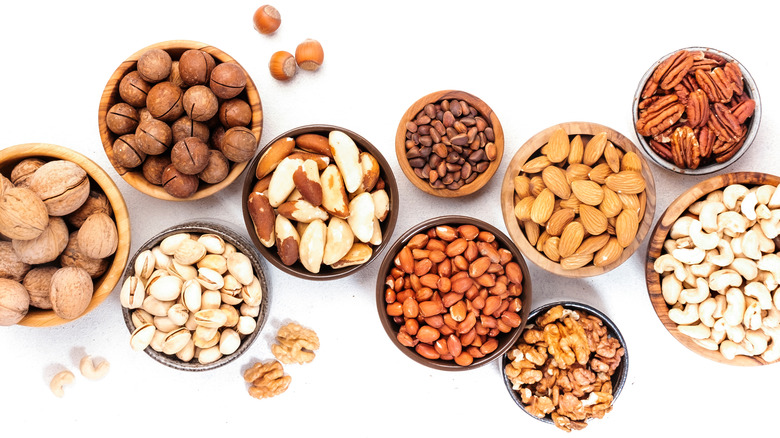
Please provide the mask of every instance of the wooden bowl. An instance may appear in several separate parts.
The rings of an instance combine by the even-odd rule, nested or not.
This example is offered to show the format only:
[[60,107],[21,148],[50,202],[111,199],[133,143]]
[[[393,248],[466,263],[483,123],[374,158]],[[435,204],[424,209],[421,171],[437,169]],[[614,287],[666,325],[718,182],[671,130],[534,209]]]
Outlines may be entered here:
[[[201,181],[198,189],[192,196],[185,198],[180,198],[172,196],[165,191],[163,187],[149,183],[144,177],[140,166],[132,169],[122,167],[116,162],[113,152],[113,143],[119,137],[108,129],[105,120],[108,110],[115,104],[121,101],[118,90],[121,79],[127,74],[136,69],[137,60],[146,51],[152,49],[162,49],[169,53],[173,60],[177,60],[186,50],[193,49],[202,50],[212,55],[217,63],[231,62],[239,64],[234,58],[217,48],[200,42],[181,40],[172,40],[154,44],[140,50],[129,57],[114,71],[105,87],[100,101],[98,115],[99,130],[105,153],[119,175],[129,184],[141,192],[158,199],[173,201],[189,201],[205,198],[223,189],[236,180],[246,167],[248,162],[232,163],[228,176],[221,182],[214,184],[207,184]],[[238,97],[248,102],[252,111],[252,120],[249,126],[259,143],[262,131],[263,115],[261,101],[255,84],[247,72],[247,81],[245,89]]]
[[[525,256],[540,267],[552,273],[566,277],[580,278],[599,275],[610,271],[631,257],[646,236],[654,216],[655,206],[655,186],[652,171],[640,151],[630,140],[615,130],[599,124],[586,122],[569,122],[552,126],[536,134],[523,144],[509,163],[501,188],[501,205],[504,221],[509,234]],[[552,261],[530,243],[514,214],[514,177],[520,174],[520,170],[526,162],[539,155],[539,151],[547,142],[551,134],[559,128],[563,128],[570,136],[580,134],[585,145],[593,135],[603,132],[607,132],[607,139],[625,152],[632,151],[636,153],[642,164],[641,173],[645,180],[646,188],[639,198],[643,209],[639,215],[641,219],[634,241],[624,249],[621,256],[613,263],[603,266],[596,266],[591,263],[577,269],[563,269],[560,263]]]
[[662,294],[660,276],[654,269],[655,260],[663,253],[663,245],[672,226],[679,217],[686,213],[690,205],[712,192],[723,188],[731,184],[741,184],[749,186],[768,184],[777,186],[780,182],[780,177],[773,175],[755,172],[738,172],[714,176],[695,185],[686,191],[673,201],[660,218],[656,224],[649,240],[645,270],[647,286],[650,300],[657,315],[664,326],[675,339],[692,351],[710,360],[731,365],[746,366],[764,365],[768,363],[760,357],[746,356],[737,356],[731,360],[726,359],[719,351],[707,350],[696,343],[688,336],[680,332],[676,323],[671,320],[668,315],[669,308]]
[[[639,143],[646,154],[657,165],[668,170],[682,174],[691,175],[704,175],[720,171],[737,161],[748,149],[757,135],[762,113],[761,102],[756,83],[745,67],[729,54],[712,48],[700,47],[688,47],[683,50],[708,52],[724,59],[728,62],[735,62],[739,64],[744,80],[744,90],[747,95],[754,100],[756,104],[754,114],[748,120],[746,133],[742,140],[743,144],[732,157],[721,163],[713,162],[707,165],[700,166],[695,169],[682,168],[675,165],[673,161],[668,161],[656,152],[650,145],[649,141],[650,137],[644,137],[635,131]],[[660,64],[679,50],[675,51],[664,56],[653,64],[647,71],[640,80],[632,104],[633,123],[635,128],[639,115],[638,106],[641,100],[641,96],[647,82]]]
[[[251,334],[244,336],[239,347],[233,354],[223,356],[216,361],[208,364],[201,364],[195,359],[189,362],[184,362],[174,355],[169,355],[156,351],[150,346],[143,351],[157,362],[172,368],[184,371],[204,371],[214,369],[230,363],[246,352],[262,330],[269,313],[271,298],[260,256],[252,245],[234,229],[235,225],[213,220],[194,220],[167,228],[154,236],[141,245],[130,261],[124,274],[122,281],[135,274],[135,260],[140,253],[156,246],[167,236],[180,233],[209,234],[216,234],[222,237],[226,243],[234,245],[238,251],[244,254],[250,259],[254,273],[260,282],[263,292],[262,300],[255,330]],[[135,328],[132,319],[132,310],[122,306],[123,319],[131,335]]]
[[[299,127],[286,131],[270,141],[260,151],[251,162],[245,178],[241,196],[244,221],[246,229],[254,244],[266,260],[282,271],[299,278],[310,280],[332,280],[347,277],[362,269],[375,260],[384,248],[388,246],[397,221],[400,203],[396,178],[389,164],[378,149],[370,142],[360,135],[350,130],[337,126],[321,124],[313,124]],[[248,210],[247,201],[257,180],[255,171],[258,163],[266,150],[277,141],[286,137],[296,137],[303,134],[312,133],[323,135],[327,137],[329,132],[335,130],[342,131],[352,138],[360,150],[368,152],[375,157],[381,168],[380,176],[385,182],[385,188],[390,200],[390,210],[387,217],[381,223],[382,234],[383,238],[382,243],[374,247],[372,254],[366,263],[335,269],[323,264],[319,273],[313,273],[307,270],[299,260],[289,266],[282,263],[275,245],[269,249],[261,243],[254,228],[254,224]]]
[[[91,187],[98,186],[107,197],[113,211],[118,233],[118,245],[108,270],[100,277],[94,280],[94,289],[92,298],[86,310],[81,316],[87,314],[103,302],[113,290],[120,278],[127,262],[130,247],[131,235],[128,211],[123,196],[114,182],[103,169],[90,159],[70,149],[58,145],[41,143],[30,143],[13,146],[0,150],[0,173],[8,176],[15,165],[26,158],[37,157],[50,160],[66,160],[76,163],[84,169],[91,179]],[[58,317],[52,310],[38,309],[31,307],[29,313],[17,324],[33,327],[49,327],[63,324],[73,321]]]
[[[513,245],[509,237],[495,227],[481,220],[466,216],[448,215],[426,220],[412,227],[396,240],[385,256],[380,267],[376,283],[376,305],[380,321],[390,341],[405,355],[416,363],[431,368],[446,371],[462,371],[475,369],[492,362],[500,357],[517,342],[528,319],[532,298],[532,284],[527,265],[519,250]],[[413,348],[407,347],[400,343],[397,337],[400,327],[387,312],[387,303],[385,298],[386,278],[395,265],[394,261],[396,256],[415,234],[424,232],[439,225],[448,225],[456,228],[461,225],[474,225],[482,231],[487,231],[493,234],[501,247],[510,251],[513,256],[513,261],[519,265],[523,276],[521,300],[522,308],[520,312],[521,322],[519,326],[506,333],[501,333],[497,336],[498,346],[494,351],[480,358],[475,358],[470,365],[462,366],[450,360],[434,359],[429,359],[422,356]]]
[[[502,126],[493,110],[484,102],[477,97],[464,91],[448,90],[443,90],[426,95],[418,100],[405,112],[400,121],[397,130],[395,144],[396,155],[401,168],[406,177],[418,188],[424,192],[435,196],[449,198],[465,196],[474,193],[482,188],[497,171],[502,159],[504,148],[504,135]],[[414,120],[418,113],[428,104],[453,99],[466,101],[470,105],[492,126],[495,138],[494,143],[497,149],[497,155],[486,170],[471,182],[455,190],[444,188],[434,188],[426,181],[416,175],[406,156],[406,122]]]

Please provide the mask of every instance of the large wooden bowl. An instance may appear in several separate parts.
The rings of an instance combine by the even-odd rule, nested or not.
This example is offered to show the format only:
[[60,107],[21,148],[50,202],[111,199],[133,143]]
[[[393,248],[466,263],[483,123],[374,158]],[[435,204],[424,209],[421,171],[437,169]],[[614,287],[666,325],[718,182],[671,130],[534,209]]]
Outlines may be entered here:
[[[131,234],[128,211],[123,196],[114,182],[104,170],[90,159],[70,149],[57,145],[41,143],[28,143],[14,146],[0,150],[0,174],[9,175],[14,166],[25,158],[37,157],[50,160],[60,159],[68,160],[77,164],[85,170],[91,179],[91,187],[99,186],[110,202],[113,211],[118,233],[118,245],[108,270],[100,277],[94,280],[94,290],[92,298],[86,310],[81,316],[91,311],[105,300],[119,281],[128,259],[131,238]],[[44,310],[31,307],[29,312],[18,324],[33,327],[46,327],[64,324],[71,321],[59,317],[51,310]]]
[[[600,275],[615,268],[631,257],[643,240],[649,230],[654,216],[655,206],[655,185],[650,167],[637,147],[626,137],[613,129],[599,124],[586,122],[568,122],[552,126],[536,134],[522,145],[509,164],[502,183],[501,194],[501,205],[504,221],[510,236],[526,257],[540,267],[552,273],[563,276],[576,278]],[[593,135],[603,132],[607,132],[607,139],[625,152],[632,151],[638,155],[642,163],[641,173],[646,183],[646,189],[639,197],[644,209],[639,214],[641,219],[634,241],[625,248],[621,256],[613,263],[603,266],[587,265],[577,269],[563,269],[560,263],[552,261],[530,243],[514,214],[514,177],[520,174],[522,166],[529,160],[539,155],[539,151],[547,142],[551,134],[559,128],[563,128],[570,136],[580,134],[585,145]]]
[[[121,79],[127,74],[136,69],[137,61],[144,52],[151,49],[162,49],[169,53],[173,60],[177,60],[186,50],[193,49],[202,50],[212,55],[217,63],[231,62],[239,64],[234,58],[217,48],[200,42],[181,40],[173,40],[153,44],[138,51],[125,60],[113,73],[105,87],[100,101],[98,115],[99,130],[104,149],[107,156],[117,172],[126,182],[141,192],[158,199],[174,201],[190,201],[207,197],[223,189],[236,180],[246,167],[249,162],[232,163],[228,176],[221,182],[214,184],[207,184],[201,181],[198,189],[192,196],[185,198],[179,198],[172,196],[165,191],[163,187],[149,183],[144,177],[140,166],[133,169],[124,168],[117,163],[113,155],[113,143],[119,137],[108,129],[105,121],[108,110],[115,104],[121,101],[118,89]],[[252,111],[252,120],[249,126],[259,143],[262,134],[263,115],[260,97],[256,86],[247,72],[247,81],[245,89],[238,97],[248,102]]]
[[[400,120],[397,130],[395,142],[395,148],[398,161],[403,172],[410,181],[418,188],[424,192],[435,196],[448,198],[459,197],[469,195],[479,190],[488,182],[498,169],[502,160],[504,148],[504,133],[498,118],[491,108],[483,101],[477,97],[464,91],[448,90],[434,92],[422,97],[409,107]],[[452,99],[463,100],[472,106],[492,126],[495,138],[494,143],[497,149],[496,159],[490,163],[489,167],[474,180],[456,190],[434,188],[426,181],[417,176],[414,172],[406,157],[406,122],[415,119],[416,115],[428,104]]]
[[645,270],[647,286],[650,300],[659,319],[672,336],[690,350],[704,357],[717,362],[733,365],[746,366],[764,365],[768,363],[760,357],[738,356],[731,360],[726,359],[719,351],[708,350],[695,343],[692,339],[678,330],[677,324],[670,319],[668,315],[669,307],[663,297],[661,289],[661,279],[659,274],[654,271],[654,264],[656,260],[663,252],[663,245],[672,226],[679,217],[685,214],[690,205],[712,192],[723,188],[731,184],[742,184],[748,186],[768,184],[777,186],[780,182],[780,177],[756,172],[739,172],[714,176],[693,186],[673,201],[660,218],[656,224],[649,240]]

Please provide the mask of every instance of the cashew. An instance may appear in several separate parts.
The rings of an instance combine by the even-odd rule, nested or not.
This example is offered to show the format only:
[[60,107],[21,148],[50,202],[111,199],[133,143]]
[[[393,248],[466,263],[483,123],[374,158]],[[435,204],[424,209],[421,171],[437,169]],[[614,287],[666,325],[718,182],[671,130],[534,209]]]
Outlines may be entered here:
[[776,328],[770,329],[764,328],[761,330],[771,338],[771,342],[768,347],[766,351],[761,355],[762,359],[768,362],[772,362],[777,361],[780,357],[780,328]]
[[696,247],[706,250],[714,249],[717,246],[721,239],[717,232],[704,233],[702,229],[702,222],[698,220],[692,220],[689,229],[689,235]]
[[684,281],[683,282],[683,286],[689,288],[695,288],[696,286],[696,281],[698,277],[692,273],[691,269],[690,268],[691,265],[685,265],[686,273],[686,277]]
[[722,267],[727,266],[733,262],[734,258],[734,254],[732,250],[730,242],[721,239],[717,244],[715,249],[710,249],[707,253],[705,259],[712,264]]
[[694,243],[690,236],[687,236],[676,239],[674,242],[675,242],[675,248],[691,248],[695,247]]
[[669,271],[673,271],[676,278],[681,282],[685,280],[687,273],[685,268],[682,263],[670,254],[664,254],[658,257],[654,263],[654,269],[657,273],[661,274]]
[[715,190],[711,192],[706,195],[705,200],[708,201],[716,201],[722,203],[723,203],[723,197],[724,195],[723,190]]
[[726,235],[732,237],[745,233],[749,225],[749,221],[741,213],[734,211],[726,211],[719,214],[717,220],[717,229],[722,231]]
[[758,273],[758,267],[756,262],[750,259],[741,257],[739,258],[735,258],[733,262],[727,267],[736,271],[747,281],[752,281],[757,277]]
[[748,330],[746,333],[745,339],[743,342],[743,346],[753,355],[759,355],[765,352],[767,348],[770,337],[762,331],[758,330]]
[[766,204],[769,208],[774,209],[780,207],[780,190],[776,189],[769,200]]
[[718,318],[715,322],[711,330],[711,339],[720,344],[726,337],[726,332],[727,326],[724,318]]
[[780,278],[780,257],[776,254],[764,254],[756,263],[759,270],[769,272],[776,278]]
[[758,202],[757,197],[755,191],[749,191],[743,198],[739,208],[741,212],[748,220],[753,221],[757,219],[757,217],[755,209]]
[[776,187],[771,185],[766,184],[758,187],[755,191],[757,198],[758,203],[762,205],[770,204],[769,203],[775,191]]
[[759,248],[762,253],[774,253],[776,246],[773,240],[766,236],[759,224],[752,226],[751,230],[755,232],[758,237],[759,244]]
[[87,355],[81,359],[79,367],[81,374],[88,379],[93,380],[98,380],[103,378],[108,373],[110,366],[109,362],[105,360],[101,361],[96,367],[91,356]]
[[769,209],[766,205],[760,204],[756,207],[755,211],[756,211],[757,220],[768,220],[772,218],[772,210]]
[[75,377],[72,372],[66,370],[58,373],[53,377],[50,383],[50,389],[53,394],[58,397],[63,397],[64,393],[63,386],[69,384],[73,382]]
[[705,325],[700,323],[696,325],[682,325],[678,326],[678,330],[682,333],[692,338],[701,340],[702,339],[708,339],[711,334],[710,328]]
[[683,310],[681,307],[683,306],[678,305],[670,309],[668,315],[671,320],[679,325],[686,325],[694,323],[698,320],[698,304],[686,304]]
[[732,184],[723,189],[723,202],[726,207],[731,210],[735,210],[738,201],[744,197],[750,190],[745,186],[740,184]]
[[728,339],[734,342],[739,343],[743,341],[745,336],[746,331],[743,325],[739,324],[739,325],[732,326],[726,325],[726,334]]
[[772,301],[772,297],[770,292],[766,286],[760,282],[754,281],[745,285],[744,289],[744,293],[746,296],[753,297],[758,301],[761,310],[767,310],[771,309],[773,305]]
[[780,327],[780,311],[777,307],[773,306],[767,312],[765,316],[763,317],[762,322],[762,328],[772,329]]
[[699,304],[698,312],[699,316],[699,320],[706,326],[712,328],[715,322],[714,313],[718,305],[716,299],[712,297],[705,300]]
[[692,265],[687,267],[690,273],[697,277],[707,277],[717,270],[718,270],[718,266],[717,266],[710,262],[706,261],[697,265]]
[[745,310],[745,297],[741,290],[736,288],[731,288],[726,293],[727,307],[724,313],[724,317],[728,326],[735,326],[742,323]]
[[668,274],[663,277],[661,284],[662,293],[663,297],[667,304],[671,306],[675,305],[678,301],[680,294],[683,289],[682,283],[674,274]]
[[732,238],[731,237],[730,243],[729,241],[731,250],[735,257],[743,257],[744,255],[743,251],[742,250],[742,236],[740,235],[741,236],[736,236]]
[[718,351],[719,346],[718,343],[709,338],[707,339],[693,339],[693,342],[703,348],[707,350],[714,351]]
[[700,277],[696,279],[696,288],[692,289],[683,289],[679,296],[680,301],[687,303],[699,304],[705,300],[710,296],[710,289],[708,283],[705,279]]
[[705,249],[697,248],[678,248],[672,252],[672,256],[679,261],[685,264],[692,265],[701,263],[704,259],[706,255]]
[[704,205],[707,201],[705,200],[701,200],[691,204],[688,208],[688,211],[692,214],[696,215],[700,215],[702,209]]
[[711,274],[708,278],[708,284],[709,288],[722,294],[727,289],[731,287],[738,287],[742,285],[742,276],[734,270],[728,269],[722,269]]
[[682,216],[676,220],[670,229],[669,234],[670,239],[676,239],[688,236],[689,232],[690,225],[694,218],[690,216]]
[[[761,282],[771,291],[775,291],[778,287],[778,281],[772,273],[764,271],[760,271],[758,276],[756,280]],[[776,300],[775,303],[779,303]]]
[[769,217],[763,218],[759,221],[759,225],[764,234],[769,238],[773,239],[780,235],[780,209],[776,209],[769,212]]
[[734,359],[738,355],[743,355],[750,356],[750,352],[746,348],[739,344],[729,340],[724,340],[720,345],[720,352],[726,359],[730,360]]
[[706,201],[702,206],[701,211],[699,214],[699,220],[702,225],[702,229],[708,232],[714,232],[719,229],[718,222],[718,215],[726,211],[726,208],[723,203],[715,201]]
[[749,330],[755,330],[759,329],[762,325],[761,309],[758,301],[752,298],[746,298],[746,308],[742,323],[745,328]]
[[716,302],[716,306],[712,316],[717,319],[722,318],[724,313],[727,306],[726,296],[723,294],[719,294],[714,297]]
[[755,260],[759,260],[762,255],[760,248],[759,235],[752,229],[744,234],[742,241],[742,250],[745,256]]

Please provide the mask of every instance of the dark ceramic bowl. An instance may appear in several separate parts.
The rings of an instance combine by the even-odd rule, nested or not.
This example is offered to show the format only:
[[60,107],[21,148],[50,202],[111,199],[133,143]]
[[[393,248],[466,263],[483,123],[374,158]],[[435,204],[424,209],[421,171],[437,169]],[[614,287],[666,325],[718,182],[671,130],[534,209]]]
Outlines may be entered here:
[[[520,252],[506,235],[495,227],[483,221],[469,217],[452,215],[438,217],[424,221],[412,227],[401,236],[388,251],[380,267],[376,285],[376,304],[380,321],[391,342],[404,354],[417,363],[435,369],[449,371],[460,371],[474,369],[489,363],[503,355],[518,339],[528,318],[532,296],[532,291],[530,275],[525,261]],[[395,268],[394,260],[399,252],[409,241],[413,236],[440,225],[448,225],[455,228],[465,224],[474,225],[481,231],[486,231],[493,234],[500,247],[509,250],[513,256],[512,260],[519,265],[523,276],[522,283],[522,293],[519,297],[522,303],[522,307],[519,313],[521,318],[520,324],[506,333],[501,333],[497,336],[498,346],[495,350],[480,358],[475,358],[472,363],[466,366],[457,365],[453,360],[431,359],[423,357],[413,348],[404,346],[397,338],[401,326],[392,319],[387,313],[387,303],[385,298],[386,284],[386,278],[391,270]]]
[[[547,304],[537,308],[530,312],[526,328],[532,327],[536,318],[545,313],[552,308],[558,305],[562,305],[566,309],[574,310],[584,312],[597,317],[601,319],[608,332],[609,336],[618,339],[625,352],[620,364],[611,378],[613,389],[613,398],[612,405],[616,401],[624,386],[627,379],[629,362],[628,351],[625,340],[615,324],[602,312],[589,305],[581,303],[569,301],[560,301]],[[507,354],[503,355],[501,364],[504,383],[510,395],[517,405],[526,413],[530,416],[545,423],[554,424],[549,415],[540,418],[528,412],[521,400],[519,392],[512,388],[512,383],[507,376],[505,371],[507,366],[511,363]]]
[[[396,179],[389,164],[378,149],[365,138],[354,132],[337,126],[316,124],[303,126],[286,131],[270,141],[252,160],[246,173],[242,193],[242,204],[244,220],[247,232],[255,246],[259,250],[263,257],[280,270],[296,277],[308,280],[333,280],[349,276],[369,265],[388,244],[397,220],[399,208],[399,194]],[[327,137],[329,132],[336,130],[346,133],[356,144],[360,150],[370,153],[378,161],[380,168],[380,179],[384,181],[386,191],[390,200],[390,209],[386,218],[380,223],[383,237],[382,242],[374,247],[370,258],[364,263],[335,269],[323,264],[318,273],[313,273],[307,270],[299,260],[290,266],[283,264],[277,252],[276,244],[269,248],[262,244],[255,231],[254,224],[248,209],[247,202],[249,196],[258,180],[256,176],[256,170],[258,163],[268,148],[279,140],[288,137],[294,137],[311,133],[323,135]]]
[[[255,330],[251,334],[244,336],[238,349],[232,354],[223,356],[219,359],[209,364],[200,364],[195,358],[189,362],[182,361],[174,355],[169,355],[156,351],[150,346],[144,350],[152,359],[172,368],[185,371],[205,371],[220,367],[234,360],[244,353],[255,340],[265,324],[269,310],[271,298],[260,257],[253,245],[235,231],[228,225],[210,219],[206,220],[195,220],[170,227],[151,238],[140,247],[129,262],[122,281],[135,274],[135,260],[140,253],[156,246],[166,237],[177,233],[216,234],[222,237],[226,243],[234,245],[237,251],[243,253],[250,259],[254,273],[260,282],[263,292],[262,300]],[[131,318],[133,309],[122,307],[123,318],[130,333],[134,331],[134,325]]]

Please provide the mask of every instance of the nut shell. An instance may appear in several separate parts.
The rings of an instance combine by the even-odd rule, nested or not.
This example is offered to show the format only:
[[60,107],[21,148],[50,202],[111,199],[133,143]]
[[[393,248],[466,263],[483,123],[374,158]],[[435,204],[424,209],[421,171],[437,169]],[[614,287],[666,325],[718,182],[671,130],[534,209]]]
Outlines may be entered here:
[[209,120],[216,115],[219,108],[219,103],[217,97],[208,87],[201,85],[195,85],[185,91],[182,98],[184,109],[188,116],[195,121],[204,122]]
[[217,97],[224,99],[230,99],[239,95],[245,88],[247,81],[246,75],[242,67],[235,63],[230,62],[226,62],[216,66],[212,71],[210,79],[209,86]]
[[11,242],[4,241],[0,241],[0,278],[5,278],[20,282],[30,270],[31,266],[20,259],[14,251]]
[[30,305],[42,309],[51,309],[52,307],[50,296],[51,277],[59,268],[55,266],[42,266],[30,270],[24,278],[22,284],[28,291],[30,298]]
[[60,256],[59,261],[61,267],[77,267],[85,269],[93,279],[98,278],[104,274],[108,270],[111,260],[110,258],[102,259],[95,259],[88,257],[79,249],[78,242],[78,231],[75,231],[70,234],[68,244]]
[[9,326],[18,323],[28,313],[30,300],[26,289],[18,282],[7,279],[0,279],[0,326]]
[[183,96],[183,90],[171,82],[159,82],[151,89],[147,98],[147,107],[153,117],[165,122],[171,122],[177,119],[184,113],[184,109],[182,100]]
[[299,67],[305,70],[314,71],[320,67],[324,59],[324,53],[321,45],[318,41],[311,39],[307,39],[298,45],[295,52],[295,58]]
[[151,85],[143,79],[137,71],[132,71],[123,77],[119,85],[119,94],[123,101],[135,107],[140,108],[145,106],[148,93],[151,88]]
[[113,216],[113,211],[107,197],[102,193],[92,189],[83,205],[78,209],[65,217],[66,222],[73,227],[78,229],[82,226],[87,217],[95,213],[101,212]]
[[37,238],[29,240],[13,240],[12,244],[14,251],[21,261],[30,264],[41,264],[50,262],[56,260],[68,244],[68,229],[63,219],[59,217],[51,217],[48,226]]
[[179,71],[182,81],[188,86],[208,84],[209,79],[212,71],[216,64],[214,58],[208,53],[201,50],[191,49],[183,52],[179,60]]
[[143,53],[139,58],[137,64],[138,72],[143,79],[149,82],[156,83],[170,76],[172,61],[171,56],[165,51],[161,49],[150,49]]
[[24,240],[38,237],[48,225],[49,218],[46,206],[37,194],[29,189],[20,187],[12,188],[6,190],[0,199],[0,233],[12,239]]
[[141,123],[135,131],[135,135],[138,148],[147,155],[158,155],[167,151],[171,144],[172,138],[172,131],[170,126],[165,122],[155,119],[151,119]]
[[34,173],[39,168],[46,162],[37,158],[28,158],[21,161],[16,165],[14,167],[10,175],[10,180],[14,186],[29,188],[29,179]]
[[243,127],[234,127],[226,130],[222,145],[222,151],[226,158],[234,162],[244,162],[249,160],[253,157],[257,147],[258,140],[250,129]]
[[109,215],[102,213],[95,213],[87,218],[78,232],[78,247],[86,256],[95,259],[100,259],[105,258],[111,255],[116,251],[118,243],[118,234],[116,225]]
[[63,216],[71,213],[82,206],[89,195],[90,189],[90,182],[86,171],[77,164],[66,160],[53,160],[40,167],[31,178],[30,187],[43,201],[50,216]]
[[51,292],[50,296],[52,304],[52,308],[56,315],[65,319],[74,319],[80,316],[84,313],[90,302],[93,294],[93,283],[92,279],[84,269],[75,267],[64,267],[55,272],[51,279]]

